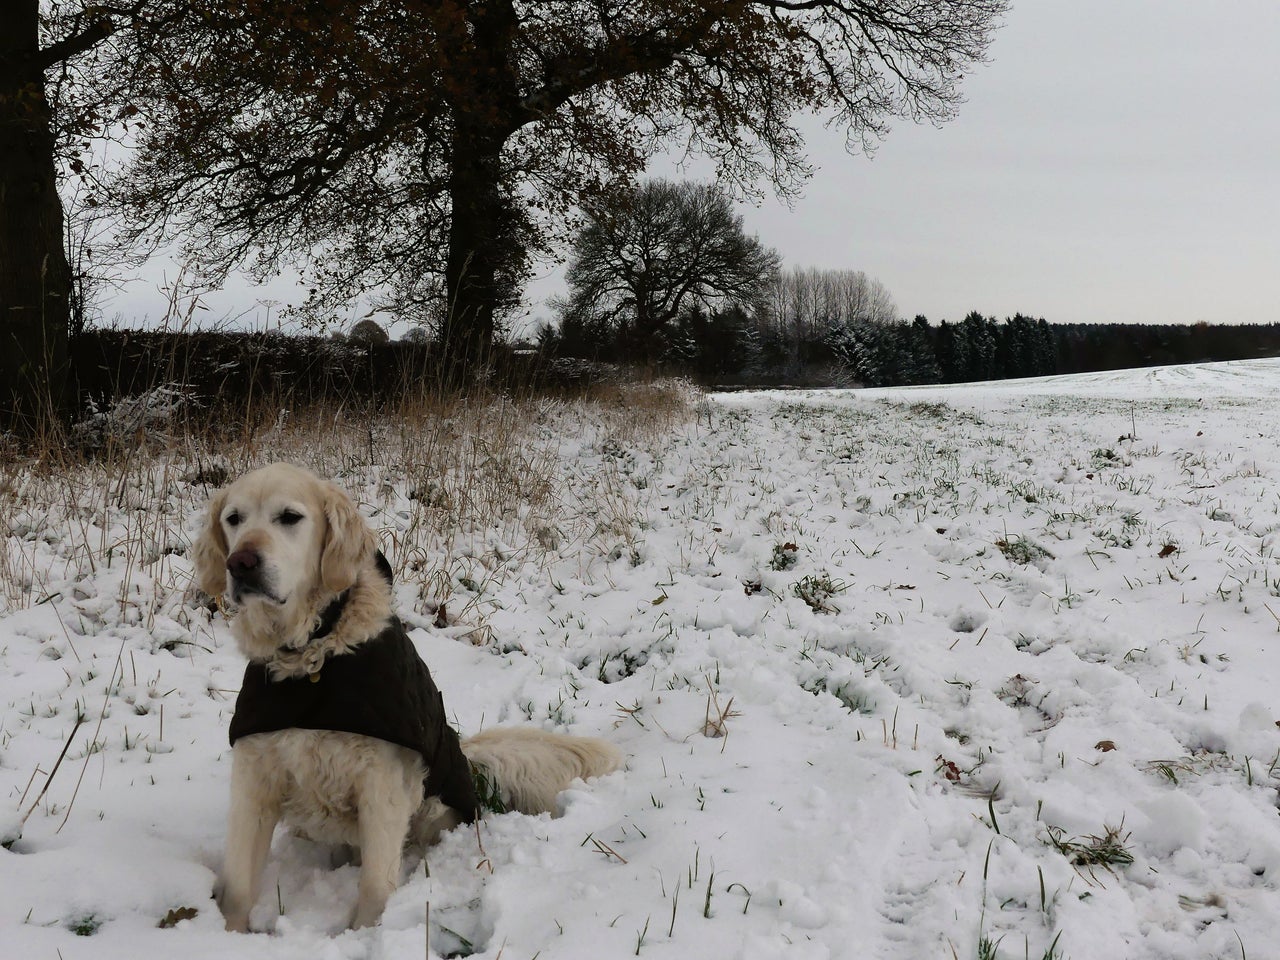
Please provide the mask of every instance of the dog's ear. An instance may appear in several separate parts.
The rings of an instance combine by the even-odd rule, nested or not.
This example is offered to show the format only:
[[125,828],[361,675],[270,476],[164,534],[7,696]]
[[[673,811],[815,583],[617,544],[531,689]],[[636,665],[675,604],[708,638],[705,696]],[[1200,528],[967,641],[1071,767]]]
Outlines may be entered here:
[[342,489],[331,483],[325,483],[322,493],[323,507],[327,525],[322,550],[320,570],[322,584],[328,592],[339,593],[354,585],[360,571],[376,548],[374,535],[352,501]]
[[198,587],[211,597],[219,598],[226,590],[226,563],[228,546],[220,519],[226,500],[226,490],[217,493],[209,503],[204,528],[194,543],[192,554]]

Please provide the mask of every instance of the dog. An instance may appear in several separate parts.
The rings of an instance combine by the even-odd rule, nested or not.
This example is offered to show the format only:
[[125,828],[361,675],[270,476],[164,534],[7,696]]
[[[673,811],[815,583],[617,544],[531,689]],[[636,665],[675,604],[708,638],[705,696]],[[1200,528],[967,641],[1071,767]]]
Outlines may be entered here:
[[361,514],[342,488],[296,465],[276,464],[250,472],[214,495],[192,552],[197,582],[206,595],[226,600],[234,640],[249,661],[229,732],[232,745],[231,799],[220,903],[228,931],[247,932],[276,825],[282,821],[313,840],[358,848],[361,861],[357,900],[349,926],[376,925],[399,882],[404,848],[424,848],[447,830],[476,818],[478,811],[474,774],[497,791],[504,809],[531,814],[555,812],[556,796],[574,780],[607,774],[621,766],[621,753],[606,741],[521,728],[494,728],[462,741],[447,722],[441,694],[392,609],[391,570]]

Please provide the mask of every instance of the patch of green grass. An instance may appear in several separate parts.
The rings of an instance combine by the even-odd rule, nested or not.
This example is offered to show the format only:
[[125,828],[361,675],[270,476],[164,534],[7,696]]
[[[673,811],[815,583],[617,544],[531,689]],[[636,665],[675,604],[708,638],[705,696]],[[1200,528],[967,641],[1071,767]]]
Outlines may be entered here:
[[106,921],[95,914],[90,913],[68,919],[66,926],[75,936],[87,937],[95,935]]
[[497,779],[484,767],[472,762],[471,771],[477,800],[481,810],[485,812],[500,814],[506,813],[507,809]]
[[782,571],[793,568],[798,560],[798,546],[792,542],[782,544],[775,544],[772,551],[772,555],[769,563],[771,570]]
[[815,695],[825,692],[836,698],[850,713],[866,715],[874,714],[876,707],[876,701],[857,689],[850,682],[839,682],[833,686],[828,684],[825,678],[819,678],[813,681],[803,684],[802,688]]
[[1115,466],[1121,464],[1121,458],[1113,448],[1097,448],[1092,451],[1090,458],[1091,465],[1096,468],[1100,468],[1108,466]]
[[1129,834],[1124,832],[1122,824],[1118,826],[1104,825],[1103,835],[1093,835],[1082,838],[1068,838],[1063,830],[1052,826],[1047,828],[1049,843],[1067,858],[1073,866],[1092,868],[1099,866],[1109,869],[1115,866],[1124,866],[1134,863],[1134,858],[1127,845]]
[[1055,559],[1053,554],[1035,542],[1022,536],[1013,538],[997,540],[995,544],[1002,554],[1012,562],[1022,565],[1032,564],[1038,561]]
[[832,579],[828,573],[824,572],[820,574],[803,577],[793,585],[793,593],[814,611],[820,613],[838,612],[839,608],[830,602],[832,598],[849,588],[844,581]]

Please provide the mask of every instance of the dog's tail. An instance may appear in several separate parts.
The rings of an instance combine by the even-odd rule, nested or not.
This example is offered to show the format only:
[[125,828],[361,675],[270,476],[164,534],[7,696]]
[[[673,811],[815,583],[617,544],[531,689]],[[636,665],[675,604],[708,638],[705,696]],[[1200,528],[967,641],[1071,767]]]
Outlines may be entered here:
[[498,727],[462,741],[463,752],[485,782],[494,786],[504,809],[531,814],[556,811],[556,796],[575,779],[604,775],[621,767],[624,758],[617,747],[601,739],[569,736],[531,728]]

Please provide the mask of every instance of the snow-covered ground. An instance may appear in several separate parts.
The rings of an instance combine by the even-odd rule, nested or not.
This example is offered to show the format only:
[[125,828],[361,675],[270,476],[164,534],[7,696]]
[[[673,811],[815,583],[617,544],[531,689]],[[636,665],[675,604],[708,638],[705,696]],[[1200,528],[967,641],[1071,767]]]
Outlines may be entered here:
[[[547,406],[536,422],[549,520],[517,519],[406,550],[430,497],[395,469],[349,461],[334,473],[356,495],[405,578],[397,598],[464,734],[498,723],[526,723],[612,738],[630,758],[625,770],[566,792],[559,819],[504,815],[450,835],[409,873],[376,930],[337,930],[355,896],[356,867],[331,868],[326,852],[280,831],[256,925],[275,934],[227,935],[212,897],[223,840],[229,766],[225,731],[242,667],[225,627],[189,590],[187,550],[206,490],[178,465],[152,469],[144,483],[28,503],[22,473],[10,479],[0,561],[0,827],[22,836],[0,853],[0,955],[8,959],[423,957],[430,903],[430,955],[499,958],[1064,958],[1114,960],[1280,957],[1280,557],[1280,361],[1258,361],[981,385],[835,393],[755,393],[708,397],[676,428],[651,437],[603,429],[587,411]],[[437,630],[426,602],[434,591],[462,618]],[[84,719],[44,797],[35,802],[79,715]],[[445,580],[411,582],[434,563]]]

